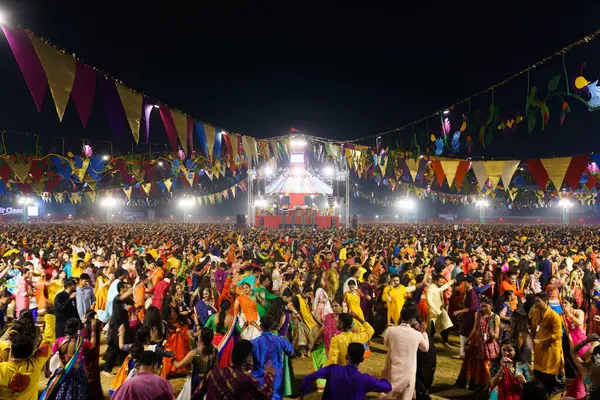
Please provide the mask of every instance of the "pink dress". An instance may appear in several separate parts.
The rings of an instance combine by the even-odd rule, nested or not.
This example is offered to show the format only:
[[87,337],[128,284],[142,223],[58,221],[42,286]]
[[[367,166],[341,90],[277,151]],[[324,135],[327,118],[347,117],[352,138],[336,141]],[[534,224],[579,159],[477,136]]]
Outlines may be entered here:
[[16,318],[18,318],[20,314],[21,310],[29,309],[30,302],[28,295],[28,290],[31,286],[30,283],[23,278],[19,278],[17,282],[17,286],[15,298],[15,304]]
[[337,321],[334,313],[326,314],[324,318],[323,334],[323,338],[326,354],[328,355],[331,338],[336,335],[339,334],[339,330],[337,328]]
[[[570,336],[574,346],[586,339],[586,335],[580,326],[579,326],[567,316],[564,315],[565,322],[568,327]],[[590,347],[589,343],[583,347],[578,351],[578,356],[582,357]]]

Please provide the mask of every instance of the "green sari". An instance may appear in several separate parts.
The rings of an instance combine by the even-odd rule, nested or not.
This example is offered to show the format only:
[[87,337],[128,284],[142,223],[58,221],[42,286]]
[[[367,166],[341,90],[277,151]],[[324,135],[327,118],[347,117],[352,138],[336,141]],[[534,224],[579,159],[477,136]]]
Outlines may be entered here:
[[253,290],[255,297],[265,301],[265,306],[261,305],[257,300],[257,311],[260,318],[262,318],[266,315],[271,301],[279,297],[269,292],[265,287],[260,286]]

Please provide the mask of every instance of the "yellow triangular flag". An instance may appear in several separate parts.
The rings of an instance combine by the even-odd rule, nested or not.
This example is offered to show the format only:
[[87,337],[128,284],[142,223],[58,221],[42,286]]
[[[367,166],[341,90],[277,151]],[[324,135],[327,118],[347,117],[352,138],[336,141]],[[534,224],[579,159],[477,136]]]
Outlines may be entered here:
[[75,78],[76,63],[76,59],[59,51],[48,44],[30,34],[29,33],[30,40],[41,63],[46,74],[51,93],[53,97],[58,115],[61,122],[68,102]]
[[572,157],[558,157],[560,158],[541,159],[541,161],[548,174],[548,175],[556,190],[560,191],[564,178],[570,164]]
[[483,161],[472,161],[472,166],[475,176],[480,188],[484,188],[488,178],[485,166]]
[[35,193],[39,196],[41,196],[42,193],[45,186],[45,183],[40,181],[33,184],[31,186]]
[[82,166],[79,168],[73,168],[73,174],[77,175],[80,181],[83,181],[86,172],[90,163],[90,158],[85,158],[82,163]]
[[75,204],[79,202],[80,198],[80,195],[77,193],[71,193],[71,197],[70,195],[69,200],[71,203],[71,204]]
[[[124,86],[116,82],[116,87],[120,97],[127,119],[129,125],[136,144],[139,143],[139,134],[142,110],[143,96]],[[186,146],[187,144],[187,136],[186,138]]]
[[505,164],[504,168],[501,175],[503,185],[506,190],[509,186],[513,176],[520,162],[519,160],[508,160]]
[[172,178],[167,178],[169,179],[165,179],[163,182],[167,190],[167,192],[169,192],[171,191],[172,183]]
[[236,196],[236,189],[237,185],[236,185],[232,187],[231,190],[233,198],[237,197]]
[[181,146],[186,155],[188,154],[187,131],[187,117],[184,115],[174,110],[170,110],[180,143]]
[[204,124],[204,129],[207,146],[208,154],[208,160],[211,160],[212,158],[214,147],[215,140],[216,136],[216,128],[207,124]]
[[417,160],[409,158],[405,159],[405,161],[408,168],[413,181],[414,182],[415,182],[419,167],[420,161],[422,159],[417,159]]
[[384,159],[384,163],[382,166],[381,163],[378,163],[379,167],[381,171],[382,177],[385,176],[386,171],[388,162],[388,156],[385,156]]
[[151,186],[151,183],[142,183],[141,186],[143,190],[147,197],[148,196],[150,195]]
[[194,171],[189,171],[185,176],[191,188],[192,186],[193,188],[194,178]]
[[[518,193],[518,189],[516,188],[509,188],[511,187],[507,188],[507,191],[512,202],[513,201],[514,201]],[[504,183],[504,180],[503,181]]]
[[29,173],[30,168],[30,164],[25,161],[23,162],[20,161],[16,162],[8,158],[4,158],[4,160],[9,166],[15,174],[20,183],[24,183]]
[[452,187],[460,160],[440,160],[440,163],[445,175],[446,176],[449,187]]
[[123,188],[123,192],[124,192],[128,200],[130,200],[132,189],[131,185],[130,187],[126,189],[127,188]]
[[494,190],[497,186],[499,182],[502,172],[503,172],[506,161],[484,161],[483,163],[486,173],[491,184],[491,189]]
[[346,148],[345,151],[346,157],[348,164],[349,168],[352,169],[354,168],[354,163],[353,154],[351,149]]
[[55,197],[58,203],[61,204],[63,203],[64,199],[64,192],[58,192],[60,193],[55,193]]
[[96,192],[94,191],[87,191],[89,192],[85,192],[86,196],[87,196],[91,203],[95,203],[96,197]]

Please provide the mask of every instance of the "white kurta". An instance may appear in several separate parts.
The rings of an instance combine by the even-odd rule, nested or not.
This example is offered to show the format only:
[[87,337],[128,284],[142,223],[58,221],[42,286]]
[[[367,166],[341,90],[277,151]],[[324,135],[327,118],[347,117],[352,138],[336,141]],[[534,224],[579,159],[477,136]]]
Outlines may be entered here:
[[382,377],[388,380],[392,386],[392,391],[387,394],[387,399],[393,399],[412,400],[415,390],[417,363],[417,350],[425,351],[429,351],[429,341],[426,333],[422,333],[407,325],[403,325],[389,327],[384,334],[384,345],[388,348],[384,368],[382,372]]

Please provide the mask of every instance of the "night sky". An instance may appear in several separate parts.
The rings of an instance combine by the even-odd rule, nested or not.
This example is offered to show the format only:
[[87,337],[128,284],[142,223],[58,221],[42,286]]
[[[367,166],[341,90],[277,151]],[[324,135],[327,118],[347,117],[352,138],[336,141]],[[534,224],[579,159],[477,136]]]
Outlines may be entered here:
[[[395,6],[375,7],[375,2],[348,3],[356,6],[333,7],[302,2],[285,2],[259,7],[258,2],[209,8],[182,1],[0,1],[0,6],[9,12],[11,20],[107,72],[137,90],[225,130],[264,138],[288,133],[290,126],[313,135],[342,140],[358,138],[389,130],[440,109],[496,83],[553,52],[600,28],[599,2],[528,2],[518,1],[484,2],[447,2],[441,6],[415,6],[429,2],[396,2]],[[70,102],[63,124],[59,123],[49,94],[39,115],[4,36],[0,35],[0,129],[89,138],[115,139],[103,113],[101,101],[96,101],[88,129],[84,130]],[[582,105],[573,103],[573,112],[561,128],[557,124],[560,105],[551,106],[551,122],[546,131],[527,134],[525,127],[511,138],[498,135],[488,151],[476,145],[474,155],[513,157],[567,155],[600,150],[597,138],[600,125],[600,112],[590,113]],[[593,81],[600,78],[600,39],[566,55],[568,75],[574,77],[585,60],[584,76]],[[495,92],[495,100],[507,115],[524,109],[527,79],[521,79]],[[545,89],[549,77],[562,74],[562,59],[531,73],[530,80]],[[151,142],[168,142],[157,112],[152,118]],[[487,110],[491,96],[483,96],[471,105]],[[439,119],[430,121],[430,131],[439,133]],[[453,111],[452,121],[455,128],[462,110]]]

